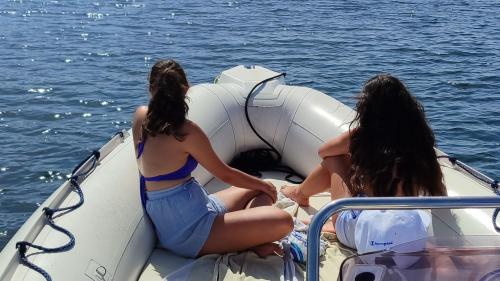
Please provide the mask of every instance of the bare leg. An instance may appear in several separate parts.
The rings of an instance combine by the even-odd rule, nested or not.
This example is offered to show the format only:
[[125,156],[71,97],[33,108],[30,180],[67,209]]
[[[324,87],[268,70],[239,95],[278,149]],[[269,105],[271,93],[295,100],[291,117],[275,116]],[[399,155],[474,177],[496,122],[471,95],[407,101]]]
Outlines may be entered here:
[[[335,233],[334,223],[332,226],[332,221],[330,220],[328,220],[323,226],[321,231],[324,232]],[[304,224],[308,225],[312,222],[311,221],[310,219],[304,219],[302,220],[301,220]]]
[[230,187],[215,193],[215,194],[223,203],[229,212],[240,210],[251,207],[264,206],[268,206],[272,205],[272,200],[269,196],[264,193],[259,191],[246,189],[237,187]]
[[[351,197],[350,190],[351,186],[349,178],[349,170],[351,163],[349,155],[339,155],[341,156],[329,157],[324,159],[322,164],[330,173],[330,181],[331,185],[330,189],[331,199],[332,201],[341,198]],[[332,216],[332,222],[331,228],[326,228],[335,233],[335,225],[338,213]]]
[[[273,203],[272,198],[263,192],[252,190],[236,187],[231,187],[215,193],[218,198],[222,201],[224,205],[228,210],[230,212],[262,206],[271,206]],[[258,256],[263,257],[274,254],[282,255],[283,252],[279,245],[274,243],[265,243],[250,248],[248,249],[255,252]]]
[[349,183],[349,177],[350,157],[347,155],[339,155],[341,156],[328,157],[324,159],[300,185],[296,187],[292,186],[283,186],[281,192],[286,196],[297,202],[302,206],[309,206],[309,197],[315,194],[328,190],[332,192],[332,199],[337,199],[347,196],[341,196],[342,194],[349,195],[348,188],[346,189]]
[[296,186],[283,186],[280,191],[287,197],[297,202],[301,206],[309,206],[309,197],[313,195],[324,191],[330,189],[330,181],[331,175],[329,171],[321,164],[314,169],[311,173],[300,185]]
[[251,248],[250,250],[251,250],[257,254],[258,256],[262,258],[267,256],[277,254],[275,255],[283,256],[284,253],[282,248],[281,248],[279,244],[275,243],[267,243],[265,244],[259,245]]
[[255,248],[258,255],[266,255],[266,249],[268,254],[273,254],[268,249],[272,245],[262,246],[278,240],[282,238],[290,232],[293,228],[293,220],[291,216],[283,210],[270,206],[263,206],[250,209],[241,210],[227,213],[216,218],[213,225],[208,238],[198,255],[213,253],[223,253],[246,250]]
[[269,206],[273,205],[273,201],[271,197],[268,195],[262,192],[261,193],[252,199],[251,199],[249,203],[247,204],[246,209],[258,207],[263,206]]
[[[340,156],[329,157],[325,158],[322,162],[306,179],[303,183],[296,187],[290,186],[285,186],[280,190],[284,195],[299,203],[302,206],[309,206],[309,197],[325,190],[330,190],[332,200],[348,197],[350,196],[350,188],[349,171],[351,163],[349,155],[338,155]],[[335,224],[337,215],[334,215],[331,222],[329,222],[323,227],[323,231],[328,232],[335,232]]]

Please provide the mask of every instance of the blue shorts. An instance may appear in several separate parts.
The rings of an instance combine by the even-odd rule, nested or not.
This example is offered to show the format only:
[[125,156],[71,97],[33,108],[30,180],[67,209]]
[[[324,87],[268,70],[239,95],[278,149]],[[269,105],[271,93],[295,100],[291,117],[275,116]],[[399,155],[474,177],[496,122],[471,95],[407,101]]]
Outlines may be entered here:
[[213,223],[216,216],[224,214],[227,210],[221,201],[214,195],[209,195],[203,187],[193,177],[191,179],[177,186],[159,191],[147,191],[146,211],[153,223],[161,246],[170,250],[175,253],[183,256],[192,258],[196,257],[208,238]]
[[355,238],[355,229],[358,217],[361,213],[361,210],[346,210],[340,212],[335,223],[335,229],[337,237],[340,243],[351,248],[356,249]]

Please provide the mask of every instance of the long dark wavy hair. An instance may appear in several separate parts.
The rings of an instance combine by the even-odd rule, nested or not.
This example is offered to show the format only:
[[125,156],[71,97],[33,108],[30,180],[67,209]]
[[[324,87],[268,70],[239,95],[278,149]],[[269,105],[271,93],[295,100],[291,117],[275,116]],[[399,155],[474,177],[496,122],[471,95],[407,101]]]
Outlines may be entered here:
[[189,108],[186,102],[186,91],[188,86],[188,82],[183,68],[175,60],[161,60],[154,64],[151,70],[149,81],[149,89],[151,96],[148,107],[147,115],[143,124],[143,129],[148,135],[155,136],[159,134],[173,135],[177,140],[182,141],[186,135],[182,131],[182,127],[186,120],[186,115]]
[[351,193],[354,195],[365,191],[364,187],[371,187],[374,196],[396,196],[398,184],[402,182],[402,190],[405,196],[413,196],[424,195],[439,196],[446,195],[442,173],[434,150],[435,138],[433,133],[426,120],[423,107],[400,80],[390,75],[382,74],[370,79],[366,82],[356,104],[357,115],[349,127],[355,127],[352,131],[350,149],[352,165],[351,170]]

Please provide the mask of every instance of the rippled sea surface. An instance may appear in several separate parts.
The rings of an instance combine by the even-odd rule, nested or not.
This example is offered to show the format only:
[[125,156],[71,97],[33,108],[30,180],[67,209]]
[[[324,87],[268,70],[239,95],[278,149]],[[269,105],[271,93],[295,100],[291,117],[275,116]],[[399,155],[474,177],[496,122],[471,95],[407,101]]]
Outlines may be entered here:
[[454,0],[434,1],[205,1],[100,1],[71,0],[49,1],[4,0],[0,8],[0,249],[39,205],[64,181],[75,165],[119,130],[130,127],[131,115],[137,105],[147,103],[147,75],[152,64],[159,58],[175,58],[184,66],[192,84],[212,81],[221,71],[239,64],[257,64],[288,74],[286,83],[312,87],[324,92],[351,106],[364,81],[378,72],[388,72],[402,78],[425,107],[427,116],[435,132],[439,148],[494,178],[500,177],[500,17],[500,4],[497,0],[459,1]]

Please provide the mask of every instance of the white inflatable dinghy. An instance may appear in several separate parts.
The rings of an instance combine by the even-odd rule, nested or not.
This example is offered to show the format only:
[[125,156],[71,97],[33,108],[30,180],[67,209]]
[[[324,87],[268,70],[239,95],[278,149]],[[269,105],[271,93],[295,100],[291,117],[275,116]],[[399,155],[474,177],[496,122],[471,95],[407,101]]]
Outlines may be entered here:
[[[289,278],[305,279],[305,266],[298,264],[288,264],[280,257],[275,256],[261,259],[252,253],[238,253],[223,255],[211,255],[195,260],[182,258],[156,246],[155,232],[141,205],[139,194],[139,177],[130,130],[122,131],[74,170],[74,179],[64,183],[37,209],[12,238],[0,254],[0,280],[46,280],[47,276],[40,274],[36,269],[41,269],[53,280],[135,281],[178,280],[285,280]],[[332,97],[311,88],[286,85],[284,76],[265,68],[237,66],[221,73],[213,84],[202,84],[191,87],[189,91],[189,119],[194,121],[205,131],[218,155],[225,161],[229,162],[243,151],[268,147],[251,129],[246,119],[245,106],[249,92],[255,87],[247,103],[248,115],[256,131],[282,154],[282,163],[302,175],[306,175],[321,161],[316,152],[322,143],[346,131],[355,114],[353,110]],[[492,222],[493,202],[477,206],[489,205],[490,209],[435,209],[431,211],[433,219],[429,232],[436,237],[455,237],[463,242],[470,236],[499,237]],[[492,180],[459,162],[444,157],[440,160],[449,196],[479,196],[496,200],[496,206],[500,207],[500,197],[495,194]],[[354,252],[336,243],[334,237],[325,256],[321,261],[320,277],[335,280],[343,261]],[[329,202],[329,194],[325,193],[311,198],[311,206],[307,208],[296,207],[292,211],[298,218],[306,218],[317,213],[320,208]],[[212,192],[228,187],[199,166],[193,175]],[[262,173],[263,178],[273,181],[277,187],[286,183],[287,173],[272,171]],[[376,266],[368,269],[376,272],[378,278],[391,270]],[[500,255],[490,255],[495,263],[500,267]],[[351,278],[359,266],[343,275]],[[72,207],[74,208],[53,213],[51,209]],[[76,186],[80,187],[84,200],[81,205],[81,197]],[[69,235],[59,230],[57,226],[69,231]],[[445,245],[452,250],[455,245]],[[262,84],[257,83],[275,77]],[[438,155],[446,155],[438,150]],[[53,221],[57,227],[50,226]],[[26,266],[26,262],[35,266]]]

